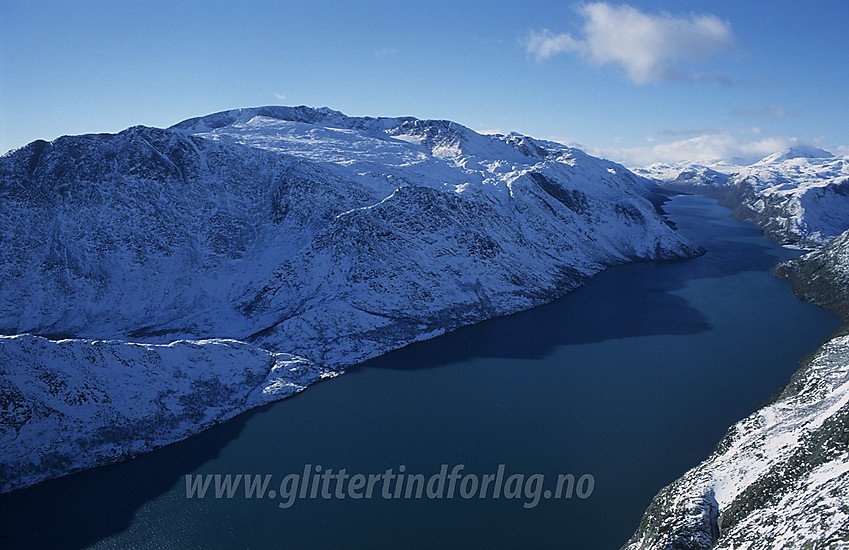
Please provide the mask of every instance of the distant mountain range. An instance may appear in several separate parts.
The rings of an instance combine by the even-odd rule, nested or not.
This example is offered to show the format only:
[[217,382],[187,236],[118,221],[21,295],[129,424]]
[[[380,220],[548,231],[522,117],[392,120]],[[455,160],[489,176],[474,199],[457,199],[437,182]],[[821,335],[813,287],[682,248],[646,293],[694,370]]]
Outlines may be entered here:
[[849,158],[836,156],[824,150],[812,147],[798,146],[770,155],[750,166],[736,167],[717,165],[708,166],[700,164],[654,165],[638,171],[642,175],[655,179],[661,186],[675,191],[700,194],[717,198],[721,204],[731,208],[735,217],[759,225],[764,231],[765,236],[781,244],[811,249],[821,246],[841,233],[849,226]]

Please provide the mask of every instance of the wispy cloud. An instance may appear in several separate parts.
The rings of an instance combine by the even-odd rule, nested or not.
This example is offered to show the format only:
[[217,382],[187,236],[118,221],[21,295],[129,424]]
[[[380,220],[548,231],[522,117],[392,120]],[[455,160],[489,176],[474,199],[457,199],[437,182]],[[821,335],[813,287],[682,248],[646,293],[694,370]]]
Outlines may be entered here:
[[574,53],[598,65],[613,64],[622,67],[631,81],[637,84],[675,80],[730,83],[730,79],[722,75],[712,75],[688,71],[683,64],[701,62],[730,49],[735,43],[730,24],[713,15],[674,16],[666,13],[655,15],[644,13],[628,5],[613,6],[602,1],[579,6],[576,11],[583,18],[582,37],[576,38],[567,33],[556,34],[547,29],[529,32],[522,41],[527,51],[541,61],[561,52]]
[[273,95],[278,99],[282,101],[285,101],[287,96],[285,94],[281,93],[272,92],[272,96]]
[[672,163],[689,161],[694,162],[724,161],[734,164],[745,165],[755,162],[768,155],[799,143],[798,138],[783,136],[767,136],[757,139],[747,139],[734,135],[718,133],[700,135],[681,140],[654,144],[644,147],[618,148],[595,148],[587,151],[591,154],[608,158],[632,167],[643,166],[659,162]]
[[751,117],[777,119],[783,119],[798,116],[797,113],[789,111],[782,107],[773,103],[770,103],[764,106],[755,108],[744,108],[733,109],[731,113],[734,116],[740,118]]
[[374,51],[374,57],[383,57],[397,54],[399,49],[388,47],[380,49]]
[[764,132],[759,126],[743,127],[707,126],[700,126],[698,127],[692,127],[676,129],[667,129],[662,131],[661,134],[667,136],[686,136],[709,135],[718,135],[722,134],[731,135],[759,135]]

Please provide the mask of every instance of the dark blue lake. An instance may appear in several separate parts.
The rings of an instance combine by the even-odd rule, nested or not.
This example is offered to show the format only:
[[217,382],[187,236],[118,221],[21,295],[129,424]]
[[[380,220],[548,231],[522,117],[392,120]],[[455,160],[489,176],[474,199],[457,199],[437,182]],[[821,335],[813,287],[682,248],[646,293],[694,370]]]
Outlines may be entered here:
[[[709,250],[705,256],[681,262],[643,263],[612,268],[590,280],[586,286],[547,306],[483,323],[385,355],[291,398],[246,414],[191,439],[124,463],[48,482],[0,498],[0,545],[17,546],[119,548],[539,548],[616,549],[629,539],[655,492],[707,456],[731,424],[752,412],[788,381],[803,355],[814,350],[840,323],[832,314],[795,300],[787,286],[767,273],[773,264],[798,254],[764,240],[756,227],[732,220],[711,199],[678,196],[665,206],[682,233]],[[463,465],[463,474],[490,475],[503,463],[507,474],[544,474],[546,487],[551,489],[559,474],[592,475],[595,483],[588,498],[543,499],[528,509],[529,498],[385,499],[377,488],[372,499],[304,498],[281,510],[279,498],[246,499],[241,488],[234,498],[186,498],[186,474],[273,474],[269,489],[277,490],[285,475],[302,472],[306,464],[373,475],[404,465],[407,473],[438,474],[442,465]]]

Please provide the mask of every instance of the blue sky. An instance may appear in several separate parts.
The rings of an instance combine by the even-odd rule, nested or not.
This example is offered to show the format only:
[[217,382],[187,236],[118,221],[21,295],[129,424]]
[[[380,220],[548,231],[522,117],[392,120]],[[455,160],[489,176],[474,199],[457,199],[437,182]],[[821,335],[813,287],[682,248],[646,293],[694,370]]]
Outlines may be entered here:
[[5,0],[0,3],[0,152],[64,134],[119,131],[135,124],[165,127],[186,118],[231,108],[271,104],[326,106],[357,116],[412,116],[455,120],[479,131],[514,131],[582,146],[589,152],[633,165],[650,162],[734,157],[757,158],[798,142],[849,155],[849,2],[635,1],[627,3],[430,1],[426,2],[191,2],[39,1],[37,10],[31,2]]

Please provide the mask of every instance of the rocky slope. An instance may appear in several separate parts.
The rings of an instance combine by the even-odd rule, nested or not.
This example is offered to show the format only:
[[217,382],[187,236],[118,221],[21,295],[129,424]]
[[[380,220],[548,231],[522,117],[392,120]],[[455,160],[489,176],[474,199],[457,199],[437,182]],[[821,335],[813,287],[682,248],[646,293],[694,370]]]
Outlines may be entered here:
[[128,342],[75,339],[54,341],[28,334],[0,337],[0,392],[4,422],[0,426],[0,446],[3,450],[0,465],[0,493],[68,471],[108,464],[182,439],[252,408],[296,393],[312,383],[337,374],[293,355],[270,352],[245,342],[223,339],[172,342],[166,345]]
[[704,549],[849,548],[849,335],[843,334],[832,339],[806,359],[789,384],[773,402],[733,426],[709,458],[664,489],[654,498],[636,533],[624,548],[628,550],[649,549]]
[[795,259],[780,264],[773,269],[773,274],[788,281],[797,297],[833,311],[845,320],[849,320],[849,232],[848,230],[819,249]]
[[590,157],[578,150],[516,134],[483,136],[455,123],[404,118],[353,118],[329,109],[268,107],[229,111],[182,122],[167,130],[135,126],[121,133],[63,137],[50,143],[39,141],[0,157],[0,333],[3,397],[2,491],[135,453],[183,437],[266,400],[285,396],[353,363],[469,323],[539,305],[560,296],[606,266],[629,261],[688,257],[701,251],[678,236],[655,211],[646,181],[618,165]]

